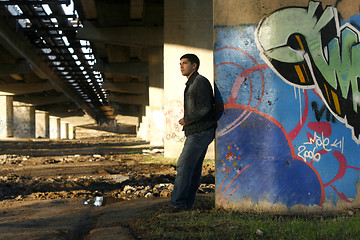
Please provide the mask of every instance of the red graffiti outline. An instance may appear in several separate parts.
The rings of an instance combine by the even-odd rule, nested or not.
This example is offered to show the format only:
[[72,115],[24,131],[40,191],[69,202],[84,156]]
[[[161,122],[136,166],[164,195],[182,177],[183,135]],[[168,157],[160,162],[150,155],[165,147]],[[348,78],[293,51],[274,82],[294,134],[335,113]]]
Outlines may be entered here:
[[[220,201],[227,190],[234,181],[243,171],[249,167],[249,165],[248,165],[240,171],[230,182],[223,191],[219,198],[217,199]],[[223,182],[221,183],[223,183],[225,178],[224,176]],[[234,192],[233,190],[231,194]],[[220,187],[222,187],[222,184],[221,185]],[[218,190],[220,191],[221,188]]]
[[[254,62],[256,66],[246,69],[238,64],[230,62],[226,62],[218,64],[214,67],[217,67],[226,64],[231,64],[238,67],[244,71],[235,79],[228,101],[226,102],[235,104],[239,93],[239,89],[247,76],[249,78],[250,88],[250,95],[249,99],[248,106],[250,106],[252,99],[252,82],[250,76],[251,73],[259,70],[260,71],[262,86],[262,90],[261,95],[257,104],[255,107],[256,109],[260,104],[264,95],[265,87],[264,76],[261,70],[268,67],[268,65],[264,64],[259,65],[255,59],[249,54],[243,50],[238,48],[230,47],[223,47],[215,50],[215,52],[226,49],[235,50],[243,53],[249,57]],[[225,128],[223,132],[217,132],[218,136],[224,135],[231,131],[240,124],[244,121],[250,116],[251,112],[247,114],[245,112],[241,115],[230,124],[227,126],[231,126],[229,128]]]
[[328,183],[324,184],[324,187],[326,187],[330,185],[336,181],[342,178],[345,174],[347,166],[347,161],[344,155],[340,152],[336,150],[336,151],[333,152],[334,157],[338,160],[339,164],[339,168],[337,173],[334,178],[330,181]]
[[[234,63],[234,65],[236,65],[240,67],[243,71],[236,79],[233,86],[231,93],[227,102],[231,102],[232,104],[232,101],[236,102],[237,97],[241,84],[246,76],[248,76],[250,81],[249,73],[250,74],[251,73],[259,70],[262,82],[262,91],[261,96],[258,103],[255,108],[257,108],[261,102],[262,98],[264,94],[265,88],[264,76],[262,71],[260,71],[261,70],[265,68],[269,68],[270,67],[266,64],[259,64],[254,57],[253,58],[250,54],[243,50],[238,48],[232,47],[220,47],[222,48],[215,49],[215,52],[226,49],[235,50],[245,54],[247,56],[252,60],[255,65],[255,66],[248,69],[246,69]],[[216,68],[224,63],[221,63],[215,66]],[[249,100],[251,103],[251,96]],[[251,93],[252,95],[252,90]]]
[[[241,73],[235,80],[229,97],[228,102],[231,102],[236,103],[238,92],[241,86],[244,81],[245,77]],[[242,69],[243,71],[243,72],[247,70],[240,65],[235,63],[229,62],[225,62],[223,63],[218,64],[214,67],[222,66],[220,65],[230,64],[238,67]],[[252,96],[252,83],[251,78],[252,77],[248,76],[250,85],[250,95],[248,105],[249,107],[251,102]],[[237,92],[235,90],[236,88]],[[257,103],[260,104],[260,103],[261,102]]]
[[286,131],[279,121],[273,117],[256,109],[244,105],[234,104],[230,104],[226,103],[228,104],[224,104],[224,109],[234,109],[232,108],[246,110],[252,112],[253,112],[264,117],[271,121],[279,127],[283,133],[288,143],[289,147],[291,151],[291,154],[293,158],[301,161],[308,165],[314,172],[316,174],[320,184],[321,190],[321,196],[319,205],[321,206],[323,204],[325,197],[325,192],[322,180],[319,174],[315,168],[314,169],[313,165],[305,161],[299,157],[295,155],[295,152],[292,143],[291,139]]
[[333,189],[338,195],[338,196],[346,202],[351,203],[351,201],[347,199],[347,198],[344,193],[340,192],[332,185],[330,185]]
[[[244,71],[236,78],[228,100],[224,105],[224,109],[241,109],[250,112],[249,115],[253,112],[262,116],[268,119],[274,123],[280,128],[284,135],[287,141],[290,148],[291,154],[293,158],[301,161],[308,165],[315,173],[319,181],[321,189],[321,196],[319,204],[320,206],[323,204],[325,196],[325,192],[322,180],[319,174],[315,168],[309,163],[305,161],[305,162],[299,157],[295,155],[295,152],[292,144],[292,140],[297,136],[304,125],[308,114],[308,96],[306,90],[304,91],[306,104],[301,120],[293,130],[288,134],[285,130],[283,126],[277,120],[271,116],[264,113],[256,109],[260,104],[264,95],[265,87],[264,75],[263,74],[262,69],[269,68],[268,64],[263,64],[259,65],[255,59],[249,54],[243,50],[238,48],[232,47],[222,47],[214,50],[216,52],[225,49],[229,49],[236,50],[243,53],[249,57],[256,65],[250,68],[246,69],[236,63],[226,62],[218,64],[214,67],[217,67],[226,64],[231,64],[239,67]],[[252,85],[251,81],[249,74],[256,71],[259,71],[261,75],[262,85],[262,91],[261,96],[258,103],[254,108],[250,107],[251,100],[252,94]],[[236,104],[236,100],[238,96],[239,90],[246,76],[248,76],[249,78],[251,89],[251,93],[248,105],[246,106],[244,105]],[[247,165],[241,172],[237,174],[227,186],[222,193],[218,200],[220,201],[223,196],[227,190],[233,182],[249,165]],[[220,204],[222,205],[235,191],[239,187],[237,186]],[[218,190],[220,192],[225,179],[224,177],[220,186]]]

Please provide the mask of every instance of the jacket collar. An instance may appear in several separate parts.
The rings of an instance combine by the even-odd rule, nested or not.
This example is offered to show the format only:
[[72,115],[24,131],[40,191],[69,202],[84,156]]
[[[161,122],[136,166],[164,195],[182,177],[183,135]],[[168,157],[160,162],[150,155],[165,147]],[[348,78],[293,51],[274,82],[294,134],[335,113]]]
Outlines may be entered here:
[[186,84],[187,86],[191,84],[192,84],[196,77],[197,75],[198,77],[199,73],[197,71],[193,73],[187,81]]

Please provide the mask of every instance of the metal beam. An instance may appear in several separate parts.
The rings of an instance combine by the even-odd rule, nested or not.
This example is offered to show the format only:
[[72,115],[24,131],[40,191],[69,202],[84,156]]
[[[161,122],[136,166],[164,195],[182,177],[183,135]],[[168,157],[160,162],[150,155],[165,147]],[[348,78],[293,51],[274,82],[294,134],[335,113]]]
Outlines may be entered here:
[[91,116],[95,118],[95,114],[93,110],[71,89],[59,78],[39,56],[34,51],[32,45],[21,37],[20,32],[17,34],[7,25],[6,21],[0,21],[0,39],[5,42],[8,47],[9,52],[15,52],[20,55],[28,61],[35,68],[45,75],[53,84],[64,92],[71,99],[79,106],[80,106]]
[[100,41],[131,46],[140,46],[144,47],[161,46],[164,44],[163,27],[142,27],[138,26],[134,27],[102,27],[104,28],[89,26],[84,27],[86,28],[79,28],[77,36],[78,39],[86,39],[92,41]]
[[117,63],[111,62],[113,63],[105,63],[94,65],[94,71],[108,72],[113,73],[118,73],[126,75],[135,76],[147,76],[149,75],[148,70],[148,63],[142,62],[133,62]]
[[54,89],[54,86],[49,82],[45,82],[43,83],[33,83],[29,84],[25,83],[3,84],[0,84],[0,91],[5,92],[12,93],[16,95],[26,94],[33,93],[37,93],[47,91]]
[[57,5],[64,4],[68,5],[70,4],[70,0],[8,0],[6,1],[0,1],[0,5],[31,5],[48,4],[52,4]]
[[[50,14],[50,15],[41,16],[41,19],[45,19],[58,18],[67,18],[65,19],[71,18],[76,19],[77,17],[77,16],[73,14],[69,15]],[[39,19],[39,17],[38,16],[34,16],[23,14],[19,15],[11,16],[7,16],[8,18],[19,19],[31,19],[29,20],[35,19]]]

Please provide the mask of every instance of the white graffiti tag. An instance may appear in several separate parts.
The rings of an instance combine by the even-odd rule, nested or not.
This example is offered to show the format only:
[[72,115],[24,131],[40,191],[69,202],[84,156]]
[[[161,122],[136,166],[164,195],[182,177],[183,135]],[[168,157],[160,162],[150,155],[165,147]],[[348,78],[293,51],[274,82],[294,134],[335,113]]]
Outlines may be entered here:
[[314,134],[313,138],[309,137],[309,141],[298,147],[298,153],[297,155],[302,158],[305,162],[309,162],[314,161],[319,162],[321,159],[321,155],[325,153],[329,152],[333,150],[333,148],[341,149],[342,153],[343,152],[344,142],[344,137],[340,140],[336,139],[332,141],[328,138],[323,136],[324,135],[319,136],[315,131]]

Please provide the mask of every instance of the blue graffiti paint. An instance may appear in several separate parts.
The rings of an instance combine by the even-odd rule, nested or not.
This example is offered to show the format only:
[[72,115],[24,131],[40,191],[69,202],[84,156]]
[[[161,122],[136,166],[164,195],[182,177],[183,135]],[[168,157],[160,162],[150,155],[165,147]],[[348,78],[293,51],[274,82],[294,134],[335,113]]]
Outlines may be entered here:
[[[220,182],[225,178],[224,182],[219,190],[219,195],[221,195],[228,185],[240,170],[248,166],[236,179],[227,190],[220,201],[233,191],[239,185],[239,189],[233,193],[232,198],[239,199],[249,198],[255,203],[260,200],[266,200],[272,203],[282,203],[287,205],[304,204],[319,204],[321,199],[321,185],[317,176],[311,167],[301,160],[292,156],[290,147],[288,142],[280,128],[273,122],[256,113],[252,113],[240,127],[224,136],[217,139],[217,149],[220,153],[217,162],[217,174]],[[219,127],[224,127],[235,117],[242,114],[243,110],[233,109],[229,109],[224,112],[228,117]],[[229,173],[223,172],[229,169]]]
[[[312,107],[312,103],[316,103],[319,108],[324,104],[318,93],[313,90],[305,90],[297,88],[286,83],[269,68],[263,68],[253,71],[245,76],[238,89],[235,103],[229,104],[234,88],[240,76],[244,71],[265,64],[261,57],[254,40],[255,26],[246,25],[233,27],[218,26],[214,55],[215,62],[216,100],[219,112],[216,147],[216,184],[217,188],[216,197],[218,202],[240,201],[249,197],[255,202],[266,200],[275,203],[281,202],[289,206],[297,204],[309,205],[322,203],[322,196],[324,201],[331,201],[335,203],[340,199],[350,202],[357,193],[356,185],[359,180],[360,171],[360,162],[357,157],[360,153],[359,146],[353,141],[351,130],[337,120],[332,118],[326,119],[326,113],[315,112]],[[319,124],[329,127],[326,137],[313,126]],[[315,161],[309,157],[312,153],[321,156]],[[338,159],[340,154],[346,159],[346,164]],[[294,134],[294,130],[300,124],[299,131]],[[304,119],[305,111],[307,106],[307,113]]]

